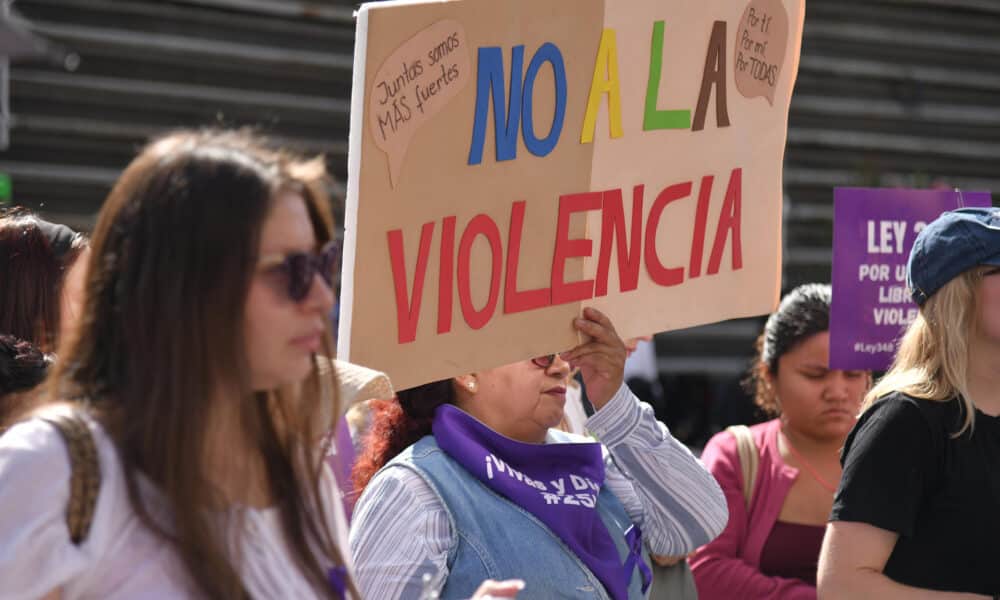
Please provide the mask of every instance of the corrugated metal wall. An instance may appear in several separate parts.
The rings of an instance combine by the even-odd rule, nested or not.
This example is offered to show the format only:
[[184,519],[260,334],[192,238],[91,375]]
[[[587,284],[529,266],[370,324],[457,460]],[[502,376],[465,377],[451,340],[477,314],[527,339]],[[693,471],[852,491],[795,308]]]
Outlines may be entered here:
[[[51,218],[86,227],[120,169],[147,136],[175,126],[253,124],[302,148],[327,153],[333,173],[344,176],[353,34],[352,3],[331,1],[257,0],[124,1],[118,0],[18,0],[14,6],[33,23],[35,32],[75,49],[83,60],[74,74],[46,65],[15,65],[11,71],[11,147],[0,155],[0,170],[13,176],[15,200],[40,209]],[[833,187],[838,185],[915,186],[943,185],[1000,192],[1000,2],[994,0],[808,0],[802,62],[792,106],[786,164],[785,286],[829,279]],[[731,378],[743,368],[760,320],[742,320],[658,336],[662,371]]]
[[249,0],[149,1],[91,0],[20,0],[13,6],[33,24],[34,32],[74,49],[83,61],[73,74],[45,64],[15,65],[11,71],[11,146],[0,155],[0,170],[13,176],[15,201],[41,208],[50,217],[86,227],[121,169],[147,137],[175,127],[207,125],[258,125],[262,130],[306,150],[326,152],[334,173],[345,176],[348,101],[353,50],[353,8],[335,3]]

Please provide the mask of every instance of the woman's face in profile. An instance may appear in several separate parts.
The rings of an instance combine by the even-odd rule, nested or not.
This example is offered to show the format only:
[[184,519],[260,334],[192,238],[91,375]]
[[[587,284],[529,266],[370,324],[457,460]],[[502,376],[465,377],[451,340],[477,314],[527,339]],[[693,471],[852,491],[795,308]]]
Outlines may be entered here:
[[479,372],[476,376],[477,388],[462,408],[499,433],[524,442],[540,442],[544,440],[547,430],[558,425],[563,417],[570,372],[570,365],[557,356],[548,368],[541,368],[530,360],[526,360]]
[[288,273],[275,265],[292,253],[315,253],[317,243],[304,199],[299,193],[285,192],[276,197],[261,232],[258,267],[253,277],[246,303],[245,333],[252,385],[255,391],[268,390],[304,380],[313,367],[313,354],[322,349],[322,341],[330,327],[328,316],[334,301],[333,293],[318,274],[314,274],[305,297],[298,302],[290,298]]
[[843,439],[853,426],[869,382],[867,371],[829,370],[829,332],[821,332],[809,336],[779,358],[777,374],[772,381],[786,424],[803,434],[818,440]]

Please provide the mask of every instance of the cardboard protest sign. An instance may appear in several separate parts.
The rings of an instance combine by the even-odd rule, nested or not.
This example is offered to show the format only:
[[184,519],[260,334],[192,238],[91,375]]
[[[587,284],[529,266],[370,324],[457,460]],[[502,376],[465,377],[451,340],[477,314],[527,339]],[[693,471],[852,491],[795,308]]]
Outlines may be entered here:
[[623,338],[770,311],[777,304],[780,282],[781,170],[790,97],[797,71],[804,9],[802,0],[710,0],[663,3],[655,0],[457,0],[449,2],[389,2],[366,4],[359,10],[352,102],[339,357],[387,372],[398,389],[572,347],[580,341],[571,321],[588,304],[609,314]]
[[893,359],[898,339],[918,313],[918,307],[911,299],[906,280],[906,271],[909,253],[919,231],[945,211],[963,207],[991,207],[991,198],[989,192],[855,188],[836,188],[834,192],[834,231],[832,273],[832,298],[830,324],[830,367],[836,369],[887,370]]

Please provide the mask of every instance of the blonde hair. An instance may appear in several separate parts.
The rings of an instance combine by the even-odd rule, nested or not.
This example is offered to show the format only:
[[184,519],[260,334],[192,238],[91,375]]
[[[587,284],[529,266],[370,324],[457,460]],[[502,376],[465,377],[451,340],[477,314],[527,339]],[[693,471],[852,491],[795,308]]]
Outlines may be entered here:
[[926,301],[902,338],[891,368],[866,396],[862,406],[862,412],[888,394],[898,391],[917,398],[936,401],[947,401],[957,396],[961,399],[964,414],[963,427],[953,435],[958,436],[974,427],[975,406],[968,392],[968,360],[969,340],[976,322],[976,288],[984,269],[977,267],[964,272],[947,283]]

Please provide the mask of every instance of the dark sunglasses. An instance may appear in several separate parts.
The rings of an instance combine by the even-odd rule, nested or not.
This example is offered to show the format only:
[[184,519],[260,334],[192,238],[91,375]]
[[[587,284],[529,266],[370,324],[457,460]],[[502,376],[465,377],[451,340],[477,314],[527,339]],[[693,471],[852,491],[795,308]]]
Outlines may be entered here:
[[282,257],[262,258],[260,270],[268,272],[280,273],[285,276],[287,283],[287,293],[290,299],[297,303],[305,299],[309,292],[315,275],[319,274],[328,287],[332,290],[335,284],[335,277],[337,273],[341,256],[340,244],[336,241],[329,241],[317,253],[310,253],[299,252],[287,254]]
[[549,354],[541,356],[532,358],[531,361],[533,364],[544,370],[546,370],[551,366],[555,359],[556,354]]

